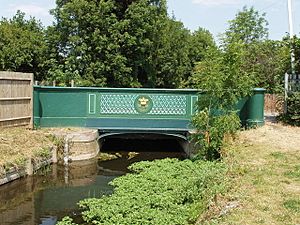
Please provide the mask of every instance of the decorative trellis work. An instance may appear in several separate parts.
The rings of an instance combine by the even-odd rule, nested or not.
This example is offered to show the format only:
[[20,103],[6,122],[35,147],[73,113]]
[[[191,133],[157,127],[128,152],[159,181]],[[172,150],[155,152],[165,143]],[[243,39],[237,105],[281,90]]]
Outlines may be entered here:
[[135,104],[140,100],[146,100],[147,103],[150,102],[153,104],[150,111],[146,111],[148,115],[178,115],[183,116],[187,114],[187,97],[183,95],[159,95],[151,94],[147,95],[131,94],[100,94],[100,114],[111,115],[136,115],[142,113],[136,109]]
[[136,94],[101,94],[100,99],[100,114],[130,114],[128,115],[138,114],[134,107],[134,103],[135,99],[139,96]]
[[186,96],[180,96],[160,95],[150,95],[150,98],[152,98],[154,105],[152,109],[149,113],[151,115],[186,115],[187,101]]

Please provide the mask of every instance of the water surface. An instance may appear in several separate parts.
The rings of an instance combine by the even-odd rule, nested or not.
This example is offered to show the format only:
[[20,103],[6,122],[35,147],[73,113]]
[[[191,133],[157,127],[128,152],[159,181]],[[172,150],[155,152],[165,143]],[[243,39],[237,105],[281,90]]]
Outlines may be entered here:
[[[117,159],[106,161],[92,160],[70,163],[68,167],[53,165],[41,171],[36,175],[18,180],[5,185],[0,186],[0,225],[53,225],[64,216],[68,215],[72,217],[76,220],[80,220],[80,213],[77,204],[80,200],[90,197],[101,197],[102,195],[112,193],[113,189],[108,183],[118,176],[126,174],[128,171],[127,167],[134,162],[172,157],[183,158],[184,154],[182,152],[160,151],[144,151],[137,153],[131,153],[127,152],[120,152]],[[141,142],[141,144],[148,148],[147,142]]]

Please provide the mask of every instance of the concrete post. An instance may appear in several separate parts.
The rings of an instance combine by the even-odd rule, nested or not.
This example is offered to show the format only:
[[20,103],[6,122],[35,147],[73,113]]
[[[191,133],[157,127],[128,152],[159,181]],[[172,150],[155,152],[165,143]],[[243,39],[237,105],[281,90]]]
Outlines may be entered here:
[[57,151],[57,147],[55,145],[52,149],[52,161],[53,163],[57,163],[58,161]]
[[26,170],[25,168],[26,174],[28,174],[29,176],[33,175],[34,170],[33,169],[32,159],[30,159],[32,158],[28,159],[26,165]]

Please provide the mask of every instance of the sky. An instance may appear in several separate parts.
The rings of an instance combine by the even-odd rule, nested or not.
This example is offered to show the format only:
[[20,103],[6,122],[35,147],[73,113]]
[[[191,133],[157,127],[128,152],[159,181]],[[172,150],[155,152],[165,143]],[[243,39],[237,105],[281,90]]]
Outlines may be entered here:
[[[285,34],[289,32],[288,21],[287,0],[168,0],[168,10],[170,15],[174,15],[176,19],[182,21],[186,27],[192,31],[200,27],[204,28],[210,31],[214,36],[216,38],[228,28],[228,20],[234,19],[235,15],[245,5],[249,7],[252,6],[261,13],[265,12],[269,25],[269,38],[277,40],[281,39]],[[10,18],[15,14],[18,9],[29,15],[33,16],[40,20],[46,26],[51,25],[53,21],[53,17],[49,14],[49,10],[55,7],[55,0],[0,0],[0,17]],[[294,33],[300,36],[300,0],[292,0],[293,8]]]

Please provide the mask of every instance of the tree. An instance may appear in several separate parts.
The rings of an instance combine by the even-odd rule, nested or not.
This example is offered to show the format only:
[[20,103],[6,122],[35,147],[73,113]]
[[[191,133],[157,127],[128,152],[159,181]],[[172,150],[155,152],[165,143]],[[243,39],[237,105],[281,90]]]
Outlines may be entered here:
[[192,65],[194,67],[197,61],[198,62],[203,61],[206,54],[206,52],[209,48],[216,47],[216,45],[212,35],[208,30],[202,28],[198,28],[197,30],[192,33],[190,40],[190,44],[189,53]]
[[235,19],[229,21],[229,27],[223,36],[221,44],[223,51],[227,51],[227,46],[229,46],[233,43],[242,42],[246,56],[246,60],[241,65],[243,72],[256,75],[254,76],[258,86],[266,88],[268,92],[275,93],[281,92],[283,88],[283,76],[288,67],[288,49],[286,43],[279,41],[274,41],[268,40],[268,31],[267,27],[268,23],[265,17],[265,13],[261,14],[252,7],[250,8],[244,7],[242,11],[238,12]]
[[[295,35],[292,41],[292,46],[294,50],[295,58],[295,73],[299,75],[300,73],[300,38]],[[284,41],[287,43],[289,43],[288,38],[284,38]]]
[[166,19],[161,25],[162,29],[156,41],[156,50],[155,48],[151,55],[152,69],[154,75],[150,78],[152,79],[153,87],[178,88],[181,84],[190,74],[192,69],[192,65],[190,61],[189,52],[189,44],[190,32],[185,28],[181,22],[176,21],[172,19]]
[[171,22],[167,15],[166,0],[150,0],[122,1],[110,0],[106,1],[86,0],[74,0],[72,1],[57,1],[57,7],[52,12],[56,19],[56,23],[54,28],[49,28],[56,31],[56,43],[52,41],[52,52],[55,56],[53,62],[58,62],[61,66],[57,66],[53,63],[53,67],[49,69],[49,75],[52,79],[60,78],[63,83],[67,83],[71,79],[76,79],[83,85],[87,85],[121,87],[139,87],[143,86],[150,87],[162,86],[167,87],[173,87],[178,86],[178,82],[173,82],[170,78],[170,73],[175,80],[180,75],[178,71],[182,71],[181,60],[177,63],[182,45],[173,50],[177,54],[173,54],[176,59],[167,60],[162,55],[166,56],[170,45],[175,46],[176,42],[170,43],[171,34],[169,33],[167,41],[163,40],[168,32],[176,33],[172,28],[183,30],[181,26],[175,26],[176,22]]
[[283,80],[284,75],[288,70],[290,64],[289,55],[289,48],[287,43],[282,41],[265,40],[254,44],[249,45],[246,50],[247,59],[244,63],[243,67],[245,71],[251,71],[256,73],[257,86],[266,88],[269,93],[279,93],[283,91]]
[[238,101],[250,94],[252,89],[256,85],[255,73],[248,73],[243,68],[243,64],[247,56],[244,46],[245,44],[240,41],[234,42],[228,45],[225,52],[215,48],[209,48],[203,61],[197,64],[194,74],[190,79],[190,82],[194,88],[203,90],[204,94],[199,97],[198,106],[198,112],[194,117],[192,121],[194,126],[198,131],[193,137],[195,142],[200,146],[198,156],[210,160],[215,159],[221,156],[224,143],[224,138],[229,135],[234,135],[240,127],[240,120],[236,111],[236,105]]
[[108,79],[113,80],[123,74],[122,79],[118,81],[120,84],[127,85],[126,74],[131,71],[126,65],[126,58],[120,54],[120,40],[118,37],[122,35],[115,28],[119,26],[116,14],[116,6],[113,1],[73,0],[75,1],[57,1],[57,6],[52,12],[56,19],[56,23],[54,28],[49,28],[56,32],[56,38],[53,42],[55,59],[61,64],[50,69],[50,79],[61,78],[60,82],[65,83],[72,79],[76,79],[78,84],[93,86],[105,86]]
[[115,0],[75,0],[69,1],[57,0],[57,6],[52,12],[56,19],[55,25],[49,28],[47,42],[49,46],[49,60],[45,64],[48,69],[48,78],[58,80],[64,85],[71,79],[75,79],[79,85],[119,87],[156,87],[175,88],[180,86],[182,82],[190,76],[195,61],[201,58],[198,54],[210,44],[209,33],[201,30],[192,35],[181,23],[168,16],[167,11],[166,0],[129,0],[125,1]]
[[44,60],[44,54],[46,46],[44,35],[43,27],[39,21],[32,17],[26,21],[25,17],[25,13],[18,11],[15,16],[11,19],[7,19],[3,18],[0,22],[0,70],[6,70],[22,72],[31,72],[35,74],[36,79],[43,79],[42,63]]
[[223,42],[226,44],[234,42],[240,40],[244,43],[248,44],[268,39],[268,31],[267,27],[268,23],[265,17],[265,13],[261,14],[252,7],[248,8],[244,5],[243,9],[236,14],[235,19],[229,21],[229,28],[227,29],[223,38]]

